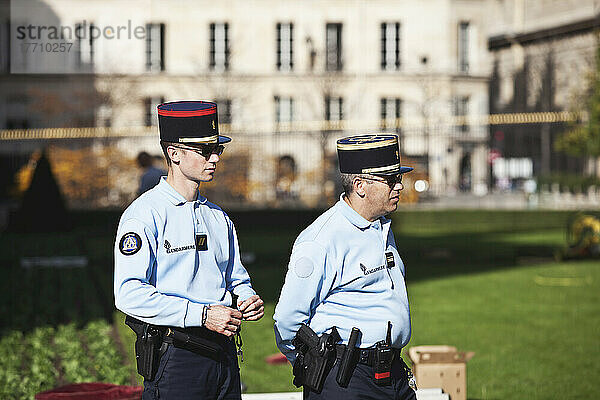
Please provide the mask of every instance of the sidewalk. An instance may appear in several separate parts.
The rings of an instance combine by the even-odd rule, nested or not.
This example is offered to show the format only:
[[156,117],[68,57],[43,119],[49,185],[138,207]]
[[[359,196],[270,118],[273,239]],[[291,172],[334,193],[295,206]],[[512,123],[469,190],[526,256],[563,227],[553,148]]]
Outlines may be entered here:
[[[302,392],[289,392],[285,393],[277,393],[255,394],[242,394],[242,400],[302,400]],[[417,392],[417,400],[449,400],[448,394],[444,394],[441,389],[418,389]]]
[[285,393],[275,393],[253,394],[242,394],[242,400],[302,400],[302,392],[287,392]]
[[569,210],[592,209],[600,209],[600,191],[595,190],[588,193],[570,194],[572,193],[562,193],[557,191],[528,194],[521,192],[491,193],[481,196],[470,193],[457,193],[452,195],[448,194],[429,199],[415,204],[403,204],[402,207],[408,210],[413,209],[433,210],[440,209],[478,209],[501,210]]

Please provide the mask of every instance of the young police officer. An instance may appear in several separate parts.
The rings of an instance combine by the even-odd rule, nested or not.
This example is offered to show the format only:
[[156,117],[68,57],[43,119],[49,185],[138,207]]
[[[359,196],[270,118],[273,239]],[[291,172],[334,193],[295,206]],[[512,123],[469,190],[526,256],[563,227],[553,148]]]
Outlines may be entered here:
[[[408,301],[404,278],[405,272],[404,265],[397,251],[390,220],[385,215],[396,210],[402,185],[402,174],[413,170],[400,165],[398,138],[394,135],[362,135],[337,140],[339,164],[344,192],[337,203],[318,218],[299,235],[293,247],[286,279],[274,314],[277,345],[293,365],[297,383],[304,384],[305,399],[416,399],[415,391],[409,386],[409,371],[400,357],[401,348],[408,343],[411,331]],[[332,339],[329,346],[324,346],[323,342],[298,340],[310,336],[311,332],[301,325],[306,324],[317,336],[329,333],[334,326],[341,337]],[[320,366],[325,366],[318,385]],[[319,364],[325,357],[331,360]]]
[[137,333],[136,351],[139,372],[145,376],[143,399],[241,399],[239,370],[233,337],[239,329],[242,320],[259,320],[264,314],[263,302],[252,288],[248,274],[241,263],[236,232],[232,222],[223,210],[199,194],[199,184],[212,181],[220,155],[230,138],[218,135],[216,103],[183,101],[162,104],[158,106],[161,145],[167,159],[168,173],[158,184],[135,200],[122,214],[116,238],[114,290],[116,307],[129,316],[127,322]]

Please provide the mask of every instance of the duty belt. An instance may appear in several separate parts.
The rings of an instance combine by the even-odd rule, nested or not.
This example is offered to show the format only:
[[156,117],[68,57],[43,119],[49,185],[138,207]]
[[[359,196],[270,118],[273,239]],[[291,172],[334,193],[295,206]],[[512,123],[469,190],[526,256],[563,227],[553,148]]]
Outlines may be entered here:
[[202,327],[186,328],[165,327],[163,342],[169,344],[173,344],[187,349],[191,351],[211,357],[218,357],[222,356],[230,339],[225,336]]
[[[375,359],[376,349],[374,348],[357,348],[358,357],[357,361],[358,363],[367,365],[372,367],[375,363]],[[342,344],[337,344],[336,349],[337,357],[338,359],[342,357],[347,346]],[[392,348],[394,359],[399,359],[401,356],[401,348]]]

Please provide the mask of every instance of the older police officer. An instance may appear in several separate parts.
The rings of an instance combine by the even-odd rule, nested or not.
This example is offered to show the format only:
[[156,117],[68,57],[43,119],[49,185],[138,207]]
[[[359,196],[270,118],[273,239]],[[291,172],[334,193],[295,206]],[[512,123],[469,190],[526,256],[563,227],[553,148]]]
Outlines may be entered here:
[[[401,348],[408,343],[411,331],[409,307],[404,277],[405,269],[396,247],[390,221],[385,215],[396,210],[402,186],[402,174],[411,171],[410,167],[401,167],[397,135],[381,135],[350,136],[337,141],[339,164],[344,192],[337,203],[318,218],[301,233],[294,244],[285,281],[274,315],[277,345],[293,365],[315,355],[302,355],[294,338],[302,325],[306,324],[318,335],[329,332],[332,327],[336,328],[341,337],[323,378],[322,387],[312,388],[304,382],[305,399],[416,399],[415,392],[409,385],[410,372],[400,357]],[[354,355],[341,362],[348,348],[352,328],[356,328]],[[340,364],[345,364],[348,381],[338,379]],[[315,365],[294,366],[294,372],[310,371]]]
[[145,376],[143,399],[241,399],[240,378],[233,336],[238,332],[242,320],[259,320],[264,314],[263,302],[252,288],[249,275],[241,263],[236,232],[232,222],[224,211],[198,193],[199,185],[212,180],[224,146],[231,139],[218,134],[217,110],[215,103],[198,101],[181,101],[162,104],[158,106],[161,145],[168,163],[168,174],[156,186],[139,197],[124,212],[119,223],[114,252],[115,260],[114,291],[116,307],[128,315],[128,325],[137,327],[136,354],[138,358],[138,371]]

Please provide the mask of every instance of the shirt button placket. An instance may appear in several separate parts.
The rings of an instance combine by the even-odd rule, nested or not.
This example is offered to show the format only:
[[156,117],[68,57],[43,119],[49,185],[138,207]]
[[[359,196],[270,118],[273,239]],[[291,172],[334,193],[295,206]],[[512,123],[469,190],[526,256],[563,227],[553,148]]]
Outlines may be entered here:
[[195,223],[194,228],[195,226],[195,233],[197,234],[200,230],[200,219],[198,214],[199,204],[196,200],[193,204],[193,215]]
[[389,268],[387,268],[387,259],[385,254],[386,250],[386,244],[387,238],[383,237],[384,233],[383,227],[379,219],[374,224],[375,229],[378,231],[377,233],[380,240],[382,246],[381,253],[383,256],[383,262],[391,284],[391,289],[393,290],[395,286],[394,287],[394,282],[391,275]]

